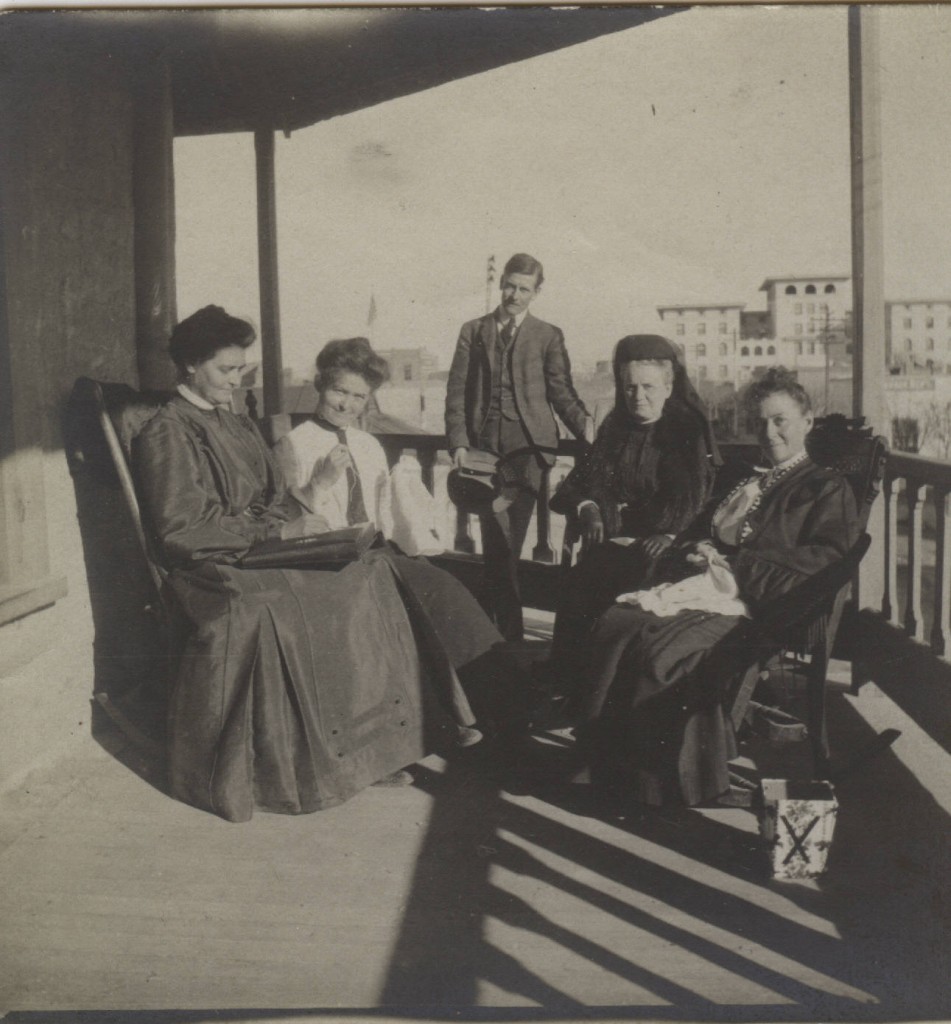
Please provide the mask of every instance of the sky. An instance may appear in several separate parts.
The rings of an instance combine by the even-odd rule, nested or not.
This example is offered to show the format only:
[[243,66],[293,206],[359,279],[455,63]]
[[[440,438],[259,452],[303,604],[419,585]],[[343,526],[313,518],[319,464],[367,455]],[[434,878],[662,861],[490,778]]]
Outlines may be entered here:
[[[589,369],[626,333],[658,330],[657,304],[737,302],[763,309],[762,281],[769,276],[850,273],[850,176],[846,10],[845,6],[699,8],[319,124],[277,140],[278,237],[284,362],[302,376],[310,373],[317,350],[330,338],[368,333],[379,348],[425,346],[447,368],[461,323],[486,312],[486,261],[493,254],[499,268],[513,251],[529,252],[545,264],[545,283],[531,311],[563,328],[574,365]],[[951,133],[949,125],[951,6],[896,6],[882,10],[883,163],[887,298],[951,296]],[[244,134],[175,140],[179,315],[212,301],[258,322],[253,139]],[[368,329],[371,295],[377,318]]]

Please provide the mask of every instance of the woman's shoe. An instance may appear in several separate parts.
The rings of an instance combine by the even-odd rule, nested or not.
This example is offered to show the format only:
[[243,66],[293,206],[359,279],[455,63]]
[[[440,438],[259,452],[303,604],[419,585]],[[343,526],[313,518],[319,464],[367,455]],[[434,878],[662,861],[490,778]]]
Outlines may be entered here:
[[457,726],[456,745],[461,748],[467,748],[475,745],[481,742],[483,738],[483,734],[478,728],[467,726]]
[[377,787],[404,787],[412,785],[415,781],[413,776],[408,770],[400,769],[387,775],[372,784]]

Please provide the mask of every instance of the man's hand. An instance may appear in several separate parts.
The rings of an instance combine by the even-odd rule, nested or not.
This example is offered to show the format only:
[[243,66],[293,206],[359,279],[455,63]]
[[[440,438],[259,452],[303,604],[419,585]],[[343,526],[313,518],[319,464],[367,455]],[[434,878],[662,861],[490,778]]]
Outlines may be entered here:
[[665,534],[657,534],[643,538],[642,543],[643,549],[650,559],[655,560],[672,544],[672,540]]
[[579,507],[578,513],[583,549],[604,541],[604,526],[600,511],[596,503],[588,502]]
[[348,466],[352,464],[352,460],[349,450],[345,445],[337,444],[323,459],[319,459],[315,464],[311,479],[315,486],[322,489],[328,489],[334,485]]
[[465,467],[468,448],[464,447],[460,447],[455,449],[452,456],[454,468],[461,469]]

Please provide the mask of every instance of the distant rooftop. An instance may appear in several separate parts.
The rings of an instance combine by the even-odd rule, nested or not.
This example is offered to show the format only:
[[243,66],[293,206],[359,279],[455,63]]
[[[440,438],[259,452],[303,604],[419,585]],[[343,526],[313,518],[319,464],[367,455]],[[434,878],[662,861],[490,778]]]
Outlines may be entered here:
[[659,305],[656,307],[658,311],[673,310],[673,311],[682,310],[727,309],[737,308],[741,309],[745,308],[745,303],[716,301],[699,303]]
[[845,281],[850,280],[851,275],[843,274],[815,274],[806,276],[796,275],[767,277],[759,289],[761,291],[767,291],[772,283],[788,283],[822,281]]

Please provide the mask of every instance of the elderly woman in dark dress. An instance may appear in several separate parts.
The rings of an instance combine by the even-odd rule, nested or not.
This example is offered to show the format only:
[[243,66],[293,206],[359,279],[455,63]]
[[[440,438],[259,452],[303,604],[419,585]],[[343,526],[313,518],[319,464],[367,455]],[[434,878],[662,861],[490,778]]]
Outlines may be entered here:
[[186,621],[185,647],[170,698],[168,763],[171,792],[180,799],[235,821],[249,819],[254,808],[297,814],[333,806],[431,752],[440,739],[477,740],[473,716],[457,672],[474,672],[501,639],[474,599],[453,579],[430,565],[424,582],[407,586],[387,551],[369,552],[342,570],[242,568],[239,560],[263,541],[309,536],[329,528],[324,517],[307,513],[287,494],[281,472],[251,420],[230,410],[232,393],[239,384],[254,328],[210,305],[178,324],[168,350],[179,371],[178,394],[142,429],[134,448],[134,464],[145,515],[159,560],[171,571],[167,582]]
[[609,608],[619,593],[639,587],[649,580],[660,556],[701,511],[710,493],[719,456],[709,423],[672,343],[658,335],[632,335],[619,340],[614,352],[615,406],[601,426],[594,444],[566,478],[551,501],[552,510],[578,519],[583,546],[582,557],[566,579],[556,619],[551,666],[557,670],[556,689],[563,691],[576,679],[583,665],[584,640],[599,615]]
[[[720,680],[704,672],[713,649],[739,624],[739,616],[714,612],[702,602],[665,615],[617,603],[598,619],[587,644],[588,667],[583,677],[581,722],[577,729],[579,760],[595,769],[594,775],[649,803],[680,802],[692,805],[716,798],[729,790],[728,759],[736,754],[732,729],[720,702]],[[769,468],[743,481],[720,502],[712,503],[675,544],[662,571],[677,579],[686,560],[705,570],[709,565],[735,582],[735,594],[752,611],[845,555],[856,540],[856,506],[850,484],[834,471],[817,466],[808,457],[804,443],[813,421],[808,394],[784,368],[774,368],[749,388],[748,403],[758,425],[758,437]]]

